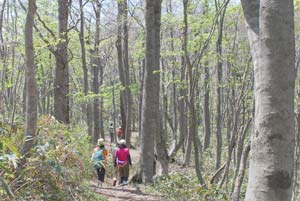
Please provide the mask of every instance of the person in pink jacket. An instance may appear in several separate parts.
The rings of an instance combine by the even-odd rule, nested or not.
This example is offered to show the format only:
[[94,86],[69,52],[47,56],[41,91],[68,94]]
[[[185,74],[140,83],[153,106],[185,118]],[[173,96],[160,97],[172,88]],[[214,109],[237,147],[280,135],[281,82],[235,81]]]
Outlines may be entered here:
[[129,165],[131,165],[131,160],[129,148],[126,147],[126,141],[123,139],[119,141],[119,147],[116,151],[114,166],[118,168],[118,171],[120,179],[119,183],[120,185],[124,185],[128,184],[129,170]]

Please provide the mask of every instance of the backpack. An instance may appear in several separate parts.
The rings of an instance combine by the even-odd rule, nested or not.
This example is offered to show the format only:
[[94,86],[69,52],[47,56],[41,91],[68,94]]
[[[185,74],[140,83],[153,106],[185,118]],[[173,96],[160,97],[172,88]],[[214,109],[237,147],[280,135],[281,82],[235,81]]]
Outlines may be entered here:
[[103,149],[101,149],[97,151],[96,150],[95,154],[94,154],[92,159],[93,163],[93,167],[96,168],[101,168],[103,166],[103,162],[102,162],[104,159],[103,153]]

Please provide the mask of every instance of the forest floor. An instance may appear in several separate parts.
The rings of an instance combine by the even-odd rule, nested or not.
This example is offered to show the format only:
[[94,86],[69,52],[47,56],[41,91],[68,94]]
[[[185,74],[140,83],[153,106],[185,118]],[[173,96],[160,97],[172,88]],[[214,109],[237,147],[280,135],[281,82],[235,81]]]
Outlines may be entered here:
[[[131,184],[124,186],[113,186],[113,180],[112,176],[108,176],[106,175],[105,181],[102,187],[97,187],[97,181],[96,179],[90,182],[90,185],[95,193],[99,193],[109,201],[123,201],[127,200],[134,201],[158,201],[162,200],[162,197],[158,195],[155,195],[148,193],[145,192],[144,186]],[[137,164],[139,160],[139,154],[137,149],[130,149],[131,157],[133,162],[133,166]],[[110,151],[108,152],[112,152],[113,148],[113,144],[111,145],[110,145],[108,137],[105,141],[105,147]],[[133,133],[133,142],[138,138],[137,133]],[[130,175],[132,176],[134,172],[133,172],[131,168]],[[111,160],[111,156],[109,153],[109,157],[108,160]],[[130,181],[130,176],[129,179]]]

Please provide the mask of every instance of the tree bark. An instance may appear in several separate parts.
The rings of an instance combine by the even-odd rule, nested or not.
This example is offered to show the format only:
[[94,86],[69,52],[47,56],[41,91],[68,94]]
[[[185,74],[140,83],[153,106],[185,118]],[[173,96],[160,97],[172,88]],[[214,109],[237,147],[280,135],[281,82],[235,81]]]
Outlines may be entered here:
[[204,91],[205,89],[204,98],[204,124],[205,132],[204,145],[204,149],[206,149],[209,147],[210,143],[211,133],[210,116],[210,101],[209,103],[210,97],[210,90],[209,85],[210,87],[209,80],[210,75],[209,72],[209,67],[207,66],[206,65],[204,69],[205,71],[204,85],[205,85]]
[[[84,17],[85,19],[82,0],[79,0],[80,12],[80,28],[79,37],[81,48],[81,58],[82,62],[83,78],[84,82],[83,83],[83,87],[84,95],[87,96],[88,94],[89,89],[88,76],[88,71],[86,59],[85,39],[85,27],[84,29],[85,21]],[[92,110],[91,105],[90,103],[86,103],[84,107],[84,112],[86,115],[86,120],[88,128],[88,133],[92,138]]]
[[235,181],[234,190],[232,194],[232,201],[239,201],[240,199],[240,189],[243,181],[244,175],[246,168],[246,164],[248,156],[250,149],[250,144],[247,144],[244,149],[242,155],[240,162],[239,171],[238,175]]
[[[255,84],[254,88],[255,102],[255,108],[254,131],[251,144],[252,156],[250,163],[249,178],[245,201],[256,201],[260,200],[269,201],[274,201],[291,200],[293,187],[294,149],[295,126],[294,119],[294,99],[295,65],[294,12],[293,1],[267,0],[261,0],[260,3],[257,1],[242,1],[246,20],[250,30],[250,43],[254,64]],[[251,37],[251,33],[258,37],[258,44]]]
[[[96,29],[94,39],[94,47],[92,51],[92,60],[93,80],[93,93],[98,96],[99,94],[99,84],[100,86],[99,79],[99,74],[101,66],[100,61],[99,49],[100,39],[100,18],[101,4],[99,0],[98,0],[93,4],[96,18]],[[93,103],[93,118],[94,122],[93,135],[93,143],[96,143],[100,135],[100,108],[99,97],[95,97]]]
[[146,0],[145,10],[146,30],[146,62],[144,79],[143,98],[142,108],[141,137],[141,146],[140,144],[141,158],[140,164],[141,168],[142,180],[145,184],[151,182],[153,175],[154,171],[153,167],[154,157],[154,147],[155,137],[160,130],[157,126],[159,123],[159,118],[160,113],[159,108],[160,74],[156,72],[161,68],[159,68],[160,64],[160,33],[161,11],[161,0]]
[[[219,169],[221,163],[222,149],[223,144],[222,133],[222,82],[223,72],[222,65],[223,67],[222,54],[222,48],[223,32],[224,18],[226,11],[227,5],[229,2],[229,0],[224,1],[224,5],[225,4],[222,10],[218,20],[218,35],[216,44],[217,62],[217,92],[216,113],[216,139],[217,143],[216,158],[216,164],[215,166],[216,170]],[[220,8],[219,9],[217,5],[216,8],[217,12],[218,12]]]
[[121,92],[121,96],[120,97],[121,101],[120,110],[121,108],[122,126],[122,130],[124,131],[123,136],[126,140],[127,146],[130,146],[131,140],[131,132],[132,100],[130,86],[130,80],[128,50],[128,36],[129,38],[128,29],[128,13],[127,0],[118,1],[118,35],[117,42],[118,62],[119,74],[121,83],[124,88]]
[[69,103],[69,80],[68,57],[68,26],[69,4],[69,0],[58,0],[58,15],[59,23],[58,21],[59,39],[58,37],[59,42],[57,46],[57,49],[55,53],[56,65],[55,73],[54,92],[54,115],[57,120],[61,122],[66,124],[70,123],[69,110],[70,112]]
[[[118,63],[119,77],[121,83],[124,88],[125,85],[125,74],[124,69],[123,44],[123,39],[122,41],[123,34],[122,29],[123,31],[123,26],[124,4],[123,0],[119,0],[121,1],[118,1],[118,14],[117,18],[118,26],[118,32],[116,44],[117,52]],[[126,104],[125,95],[126,95],[124,90],[121,90],[120,93],[120,109],[121,121],[119,126],[121,126],[123,131],[125,130],[126,122]]]
[[[187,11],[189,2],[187,1],[189,0],[183,0],[184,23],[183,43],[182,48],[184,52],[184,65],[187,71],[186,82],[188,86],[188,93],[186,98],[185,96],[185,100],[187,107],[189,115],[193,115],[192,112],[192,107],[194,107],[194,98],[193,83],[192,72],[193,74],[192,66],[190,62],[187,48],[188,46],[188,15]],[[185,167],[190,165],[191,152],[194,135],[194,125],[191,125],[191,120],[188,121],[189,125],[187,135],[185,142],[185,149],[183,165]]]
[[26,155],[29,152],[33,145],[33,139],[36,134],[37,130],[37,114],[38,94],[36,78],[35,79],[36,73],[36,68],[34,60],[33,30],[34,18],[36,11],[36,0],[28,0],[28,7],[25,28],[25,55],[26,61],[25,59],[26,65],[26,113],[25,138],[20,151],[22,155]]

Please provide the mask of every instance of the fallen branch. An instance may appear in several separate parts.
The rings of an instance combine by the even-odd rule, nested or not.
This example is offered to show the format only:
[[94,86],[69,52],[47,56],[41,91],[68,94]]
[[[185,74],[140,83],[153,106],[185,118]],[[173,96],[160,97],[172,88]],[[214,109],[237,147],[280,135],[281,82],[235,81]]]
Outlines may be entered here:
[[224,170],[226,163],[224,163],[213,175],[210,180],[210,184],[213,184],[215,179],[220,173],[223,169]]

